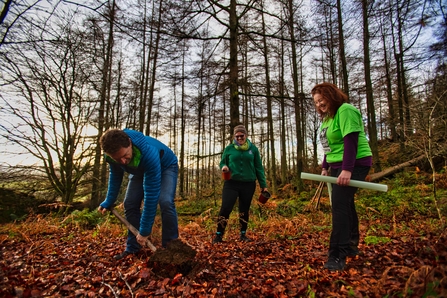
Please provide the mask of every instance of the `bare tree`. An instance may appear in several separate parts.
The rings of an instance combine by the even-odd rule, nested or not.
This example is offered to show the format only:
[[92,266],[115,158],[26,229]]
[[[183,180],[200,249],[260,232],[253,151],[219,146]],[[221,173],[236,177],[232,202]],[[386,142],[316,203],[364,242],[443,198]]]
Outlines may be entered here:
[[340,79],[338,75],[338,61],[337,56],[340,57],[337,53],[339,46],[337,37],[336,39],[337,31],[335,30],[337,26],[334,15],[335,6],[329,2],[321,1],[315,1],[316,3],[313,9],[315,13],[314,24],[316,27],[316,33],[314,38],[321,51],[321,57],[318,63],[321,63],[321,74],[319,78],[324,81],[329,81],[338,86]]
[[345,48],[345,37],[343,25],[342,2],[341,0],[336,0],[337,14],[338,33],[339,51],[339,55],[341,63],[342,79],[342,83],[344,93],[345,92],[349,100],[349,88],[348,69]]
[[[262,39],[265,69],[266,86],[267,108],[268,136],[271,160],[270,165],[270,177],[272,182],[271,184],[272,192],[275,194],[277,190],[277,177],[276,164],[275,143],[274,130],[273,121],[272,100],[272,96],[270,76],[269,54],[266,33],[266,23],[263,12],[261,15],[262,19]],[[263,10],[263,3],[261,0],[261,9]]]
[[9,11],[10,5],[11,7],[12,0],[7,0],[4,2],[4,6],[3,6],[1,11],[0,12],[0,25],[3,24],[4,21]]
[[390,132],[391,140],[397,141],[398,137],[396,129],[397,123],[395,109],[393,101],[392,75],[391,67],[389,58],[390,54],[387,48],[387,40],[386,35],[387,37],[386,29],[383,24],[382,20],[379,20],[380,24],[380,30],[381,40],[383,48],[384,74],[383,81],[385,86],[388,111],[387,116],[387,122]]
[[[432,192],[439,219],[443,225],[444,221],[438,202],[436,183],[436,174],[437,168],[440,169],[443,164],[436,166],[435,158],[440,158],[445,161],[447,157],[446,126],[447,122],[446,107],[447,92],[446,89],[440,90],[433,85],[439,78],[435,78],[427,83],[427,91],[422,94],[428,97],[421,100],[419,105],[414,107],[412,114],[416,117],[419,124],[418,130],[412,136],[407,138],[407,144],[422,153],[428,161],[432,172]],[[440,112],[438,111],[444,111],[444,113]]]
[[303,187],[301,179],[301,173],[303,168],[304,146],[305,148],[304,135],[302,129],[303,124],[302,122],[302,118],[304,95],[302,91],[300,93],[300,87],[301,85],[299,79],[298,70],[297,51],[296,47],[297,41],[295,36],[294,19],[294,12],[296,11],[294,7],[293,0],[288,0],[287,15],[289,20],[288,25],[289,33],[291,41],[291,62],[292,66],[293,88],[294,99],[295,115],[295,120],[297,144],[297,178],[298,190],[301,191]]
[[411,93],[410,87],[408,83],[408,64],[406,59],[419,37],[424,23],[413,21],[422,19],[425,13],[426,1],[412,0],[399,1],[395,2],[390,0],[388,5],[389,11],[390,24],[393,40],[393,52],[396,66],[397,86],[398,111],[399,129],[399,140],[402,146],[407,134],[411,136],[413,127],[410,114],[411,105],[410,101]]
[[362,0],[361,2],[363,21],[363,41],[364,63],[365,81],[367,104],[368,121],[369,141],[373,156],[373,165],[375,172],[380,172],[381,170],[379,154],[378,150],[377,133],[377,129],[375,107],[373,95],[373,88],[371,78],[370,43],[369,18],[369,12],[371,8],[370,1],[366,0]]
[[1,52],[2,84],[8,90],[8,94],[15,94],[14,100],[1,95],[2,107],[1,111],[3,121],[0,127],[0,135],[15,147],[34,157],[40,165],[33,168],[47,177],[55,191],[64,203],[71,204],[79,186],[85,179],[85,175],[91,167],[92,140],[88,136],[88,119],[92,114],[95,107],[88,104],[90,97],[88,91],[88,75],[90,68],[83,54],[84,43],[82,33],[68,25],[56,32],[51,32],[56,36],[60,33],[56,41],[49,43],[29,43],[24,45],[8,47],[8,53]]
[[[204,188],[213,186],[217,156],[228,142],[233,127],[243,121],[269,164],[269,174],[276,184],[276,147],[280,141],[281,155],[281,180],[284,184],[295,178],[308,166],[317,166],[316,160],[318,156],[315,132],[318,121],[310,110],[308,92],[313,84],[325,80],[341,86],[352,97],[359,94],[357,103],[362,109],[366,98],[371,144],[378,140],[375,118],[389,117],[383,124],[394,140],[399,132],[403,148],[409,144],[404,142],[405,132],[419,133],[413,115],[424,98],[413,89],[416,81],[423,85],[420,65],[437,62],[439,72],[445,67],[444,40],[440,40],[432,47],[437,52],[431,52],[418,41],[423,28],[445,22],[444,3],[438,0],[377,1],[368,9],[364,26],[350,26],[361,24],[361,10],[349,10],[359,0],[315,0],[312,18],[301,18],[301,12],[305,8],[299,0],[226,0],[168,0],[148,1],[134,0],[73,3],[69,0],[63,0],[66,19],[59,16],[60,2],[37,1],[30,4],[5,0],[0,8],[0,72],[4,135],[29,148],[50,141],[50,149],[38,154],[42,160],[53,165],[56,178],[71,170],[68,164],[78,164],[78,155],[69,158],[70,152],[90,153],[81,164],[90,164],[94,156],[93,188],[92,207],[96,207],[105,186],[106,168],[99,146],[94,153],[91,147],[106,128],[124,126],[141,130],[158,137],[168,136],[180,159],[180,192],[182,196],[193,193],[199,196]],[[444,106],[440,101],[430,118],[438,120]],[[23,117],[19,125],[5,116]],[[68,130],[61,129],[59,122],[70,123]],[[55,156],[62,151],[66,155],[57,162]],[[306,49],[312,49],[313,58],[308,60]],[[23,130],[24,126],[33,126],[41,130]],[[292,168],[295,177],[287,176]],[[360,47],[362,43],[366,45],[362,54]],[[313,27],[307,31],[308,21]],[[88,17],[82,10],[89,10]],[[367,7],[370,2],[362,0]]]
[[[57,7],[58,3],[55,4],[52,11],[48,11],[47,7],[52,6],[51,4],[39,1],[32,2],[7,0],[2,2],[0,13],[0,46],[7,44],[18,44],[36,41],[43,41],[43,35],[33,35],[29,36],[22,34],[24,27],[28,27],[35,26],[35,29],[39,31],[44,31],[46,30],[45,26],[39,26],[54,17],[52,16]],[[40,17],[42,21],[40,24],[36,22],[36,16]]]
[[112,71],[112,64],[114,40],[114,27],[117,7],[114,0],[112,0],[107,8],[106,14],[107,18],[106,20],[107,30],[105,34],[96,20],[92,20],[94,31],[93,30],[94,38],[104,46],[97,52],[101,55],[93,55],[91,59],[100,61],[98,65],[101,76],[97,89],[99,95],[97,116],[95,125],[97,129],[97,133],[95,141],[96,145],[95,150],[93,172],[92,192],[90,204],[91,209],[96,208],[105,195],[106,177],[106,167],[102,157],[102,151],[99,144],[99,140],[104,131],[111,127],[111,123],[107,121],[109,120],[108,114],[111,105]]
[[[147,120],[145,132],[148,136],[152,130],[150,128],[152,116],[152,109],[154,101],[154,94],[156,79],[159,50],[161,34],[162,15],[163,9],[163,0],[159,0],[159,4],[157,17],[156,22],[154,19],[155,31],[155,40],[153,43],[153,50],[149,52],[153,54],[149,58],[147,62],[152,61],[151,73],[150,78],[150,87],[147,83],[141,84],[145,86],[144,88],[144,95],[146,95],[142,97],[142,102],[147,102]],[[147,92],[147,89],[149,89],[149,96],[146,96]],[[149,71],[149,66],[145,68]],[[140,127],[142,127],[142,123],[140,123]],[[155,9],[153,14],[155,16]]]

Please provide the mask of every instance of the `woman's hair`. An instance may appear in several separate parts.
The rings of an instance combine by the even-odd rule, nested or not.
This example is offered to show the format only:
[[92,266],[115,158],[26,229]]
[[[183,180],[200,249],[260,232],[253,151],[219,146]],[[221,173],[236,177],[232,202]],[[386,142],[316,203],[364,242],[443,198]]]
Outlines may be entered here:
[[336,113],[339,107],[344,103],[348,101],[347,95],[340,90],[336,85],[330,83],[324,82],[326,83],[316,84],[311,91],[312,96],[319,94],[327,101],[328,105],[328,112],[324,113],[319,109],[316,111],[323,117],[328,117],[333,118]]
[[105,153],[113,154],[117,152],[122,148],[128,148],[131,143],[129,136],[122,130],[116,129],[110,129],[105,132],[101,137],[99,141],[102,149]]

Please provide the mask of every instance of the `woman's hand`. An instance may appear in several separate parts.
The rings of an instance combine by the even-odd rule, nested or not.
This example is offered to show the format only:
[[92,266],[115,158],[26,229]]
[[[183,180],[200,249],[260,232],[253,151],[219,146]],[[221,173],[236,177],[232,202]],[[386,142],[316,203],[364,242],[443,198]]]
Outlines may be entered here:
[[228,172],[229,170],[228,165],[227,167],[226,165],[222,167],[222,172]]
[[143,235],[138,234],[136,237],[137,242],[142,246],[144,246],[142,247],[146,246],[146,242],[149,236],[150,235],[146,236],[141,236]]
[[328,170],[324,168],[323,167],[321,174],[321,175],[326,176],[328,176]]
[[348,186],[349,183],[351,178],[352,173],[351,172],[346,170],[342,170],[342,171],[338,177],[337,180],[337,184],[343,186]]

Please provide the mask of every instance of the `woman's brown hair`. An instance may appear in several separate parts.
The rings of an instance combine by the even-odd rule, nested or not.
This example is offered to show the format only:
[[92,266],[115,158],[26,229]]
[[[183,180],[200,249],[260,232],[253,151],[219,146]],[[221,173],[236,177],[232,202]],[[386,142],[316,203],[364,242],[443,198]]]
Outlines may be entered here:
[[344,103],[348,101],[348,96],[344,93],[334,84],[325,82],[326,83],[316,84],[311,91],[312,96],[319,94],[327,101],[328,105],[328,113],[322,114],[320,110],[317,110],[323,118],[328,117],[333,118],[336,113],[339,107]]

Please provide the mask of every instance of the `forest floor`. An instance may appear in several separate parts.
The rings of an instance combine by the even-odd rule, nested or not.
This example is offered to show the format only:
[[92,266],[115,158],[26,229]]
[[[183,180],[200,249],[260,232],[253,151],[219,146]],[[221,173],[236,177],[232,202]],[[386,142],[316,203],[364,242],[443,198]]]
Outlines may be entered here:
[[[291,220],[285,219],[280,226],[269,226],[269,231],[276,230],[276,237],[270,232],[268,236],[261,227],[253,228],[248,234],[254,242],[238,242],[237,226],[228,229],[224,243],[212,244],[213,233],[202,225],[200,220],[183,223],[180,227],[181,239],[197,251],[193,270],[171,276],[161,276],[156,274],[147,263],[152,253],[149,249],[116,262],[113,257],[124,249],[125,231],[122,225],[110,223],[91,229],[82,229],[78,227],[57,225],[42,216],[37,216],[19,224],[7,224],[0,226],[0,297],[447,297],[447,230],[439,228],[439,221],[432,218],[411,218],[387,223],[379,220],[361,220],[362,238],[359,257],[348,258],[345,270],[341,272],[331,272],[323,268],[326,257],[330,228],[323,228],[318,224],[324,221],[321,211],[311,215],[302,214]],[[364,242],[364,233],[374,225],[392,227],[377,231],[376,243]],[[291,225],[299,226],[299,232],[284,237]],[[159,239],[154,235],[152,242],[159,248]]]

